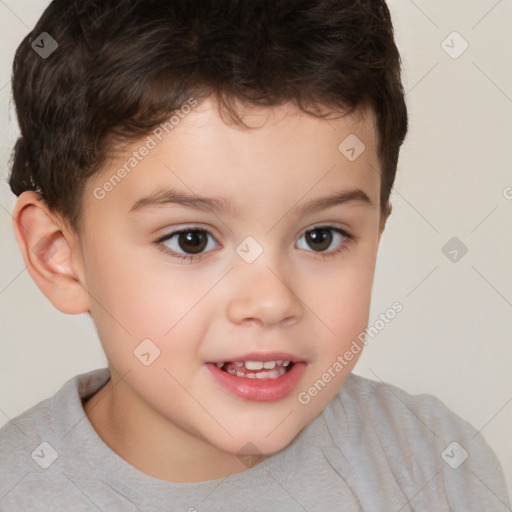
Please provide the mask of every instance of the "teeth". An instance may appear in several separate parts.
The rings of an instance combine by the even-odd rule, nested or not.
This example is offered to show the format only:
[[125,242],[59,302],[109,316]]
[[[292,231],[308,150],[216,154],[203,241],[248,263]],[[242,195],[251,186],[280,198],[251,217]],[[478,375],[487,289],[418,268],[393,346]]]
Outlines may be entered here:
[[[249,370],[255,370],[266,369],[270,370],[275,368],[277,364],[279,366],[284,363],[281,359],[276,361],[259,362],[255,361],[245,361],[245,367]],[[291,361],[285,361],[286,364],[283,366],[288,366]]]
[[[252,370],[252,371],[265,369],[266,370],[272,370],[278,367],[279,371],[283,367],[288,367],[292,361],[288,360],[276,360],[274,361],[268,361],[264,362],[258,361],[241,361],[233,362],[234,366],[240,368],[244,366],[248,370]],[[219,362],[215,364],[220,370],[227,362]]]
[[241,377],[253,379],[274,379],[279,377],[285,374],[286,370],[282,367],[272,371],[265,371],[256,373],[246,374],[241,373],[236,371],[235,369],[231,369],[227,370],[227,372],[238,377]]
[[[273,370],[275,371],[270,371],[260,372],[256,374],[255,373],[256,378],[261,379],[272,379],[280,377],[282,375],[279,370]],[[286,370],[282,369],[284,375],[285,371]]]
[[264,365],[264,363],[263,362],[255,361],[246,361],[245,363],[245,367],[249,370],[258,370],[263,369]]

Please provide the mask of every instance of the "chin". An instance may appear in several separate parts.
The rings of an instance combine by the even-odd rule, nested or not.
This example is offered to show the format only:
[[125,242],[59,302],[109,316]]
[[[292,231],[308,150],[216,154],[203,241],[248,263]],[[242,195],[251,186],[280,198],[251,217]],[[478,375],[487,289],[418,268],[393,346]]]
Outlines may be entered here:
[[224,439],[222,443],[217,440],[209,440],[209,442],[221,451],[242,457],[247,456],[254,456],[271,455],[280,451],[287,447],[295,438],[298,434],[300,430],[286,431],[287,432],[274,433],[268,436],[268,430],[262,431],[257,431],[251,428],[252,432],[249,431],[243,434],[233,432],[233,438]]

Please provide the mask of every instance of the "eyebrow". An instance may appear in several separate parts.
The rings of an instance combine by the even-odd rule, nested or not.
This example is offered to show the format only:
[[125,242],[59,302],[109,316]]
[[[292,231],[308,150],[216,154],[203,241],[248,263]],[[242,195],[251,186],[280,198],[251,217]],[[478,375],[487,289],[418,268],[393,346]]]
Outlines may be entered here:
[[[189,194],[174,188],[168,189],[160,189],[143,198],[137,200],[128,211],[132,212],[152,208],[175,204],[207,212],[218,214],[228,214],[234,216],[240,216],[241,212],[239,208],[224,198],[220,197],[203,197]],[[330,195],[314,199],[304,204],[297,206],[298,213],[302,215],[316,212],[337,205],[355,202],[368,207],[374,207],[374,204],[368,195],[361,189],[355,189],[343,190]]]

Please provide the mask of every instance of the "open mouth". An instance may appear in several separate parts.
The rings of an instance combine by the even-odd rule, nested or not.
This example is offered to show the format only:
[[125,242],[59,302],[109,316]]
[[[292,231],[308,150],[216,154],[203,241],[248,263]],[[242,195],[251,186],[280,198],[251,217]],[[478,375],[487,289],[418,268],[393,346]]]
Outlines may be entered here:
[[[230,393],[242,399],[263,402],[279,400],[285,398],[297,385],[306,370],[307,362],[296,358],[292,358],[283,354],[248,354],[244,356],[232,356],[234,361],[214,361],[205,363],[213,378],[219,385]],[[269,360],[270,356],[276,359]]]
[[294,366],[294,362],[287,360],[277,360],[264,362],[258,361],[247,361],[225,362],[216,363],[217,368],[230,374],[239,377],[253,379],[276,379],[287,373]]

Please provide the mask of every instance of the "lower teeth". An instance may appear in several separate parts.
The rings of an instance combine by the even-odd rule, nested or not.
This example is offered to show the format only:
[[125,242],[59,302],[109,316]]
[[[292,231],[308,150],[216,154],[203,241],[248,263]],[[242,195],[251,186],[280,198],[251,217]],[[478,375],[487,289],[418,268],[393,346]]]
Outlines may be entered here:
[[246,374],[238,372],[234,369],[229,369],[225,371],[238,377],[242,377],[254,379],[274,379],[279,377],[283,375],[287,372],[287,368],[281,368],[270,371],[264,371],[256,373],[250,373]]

